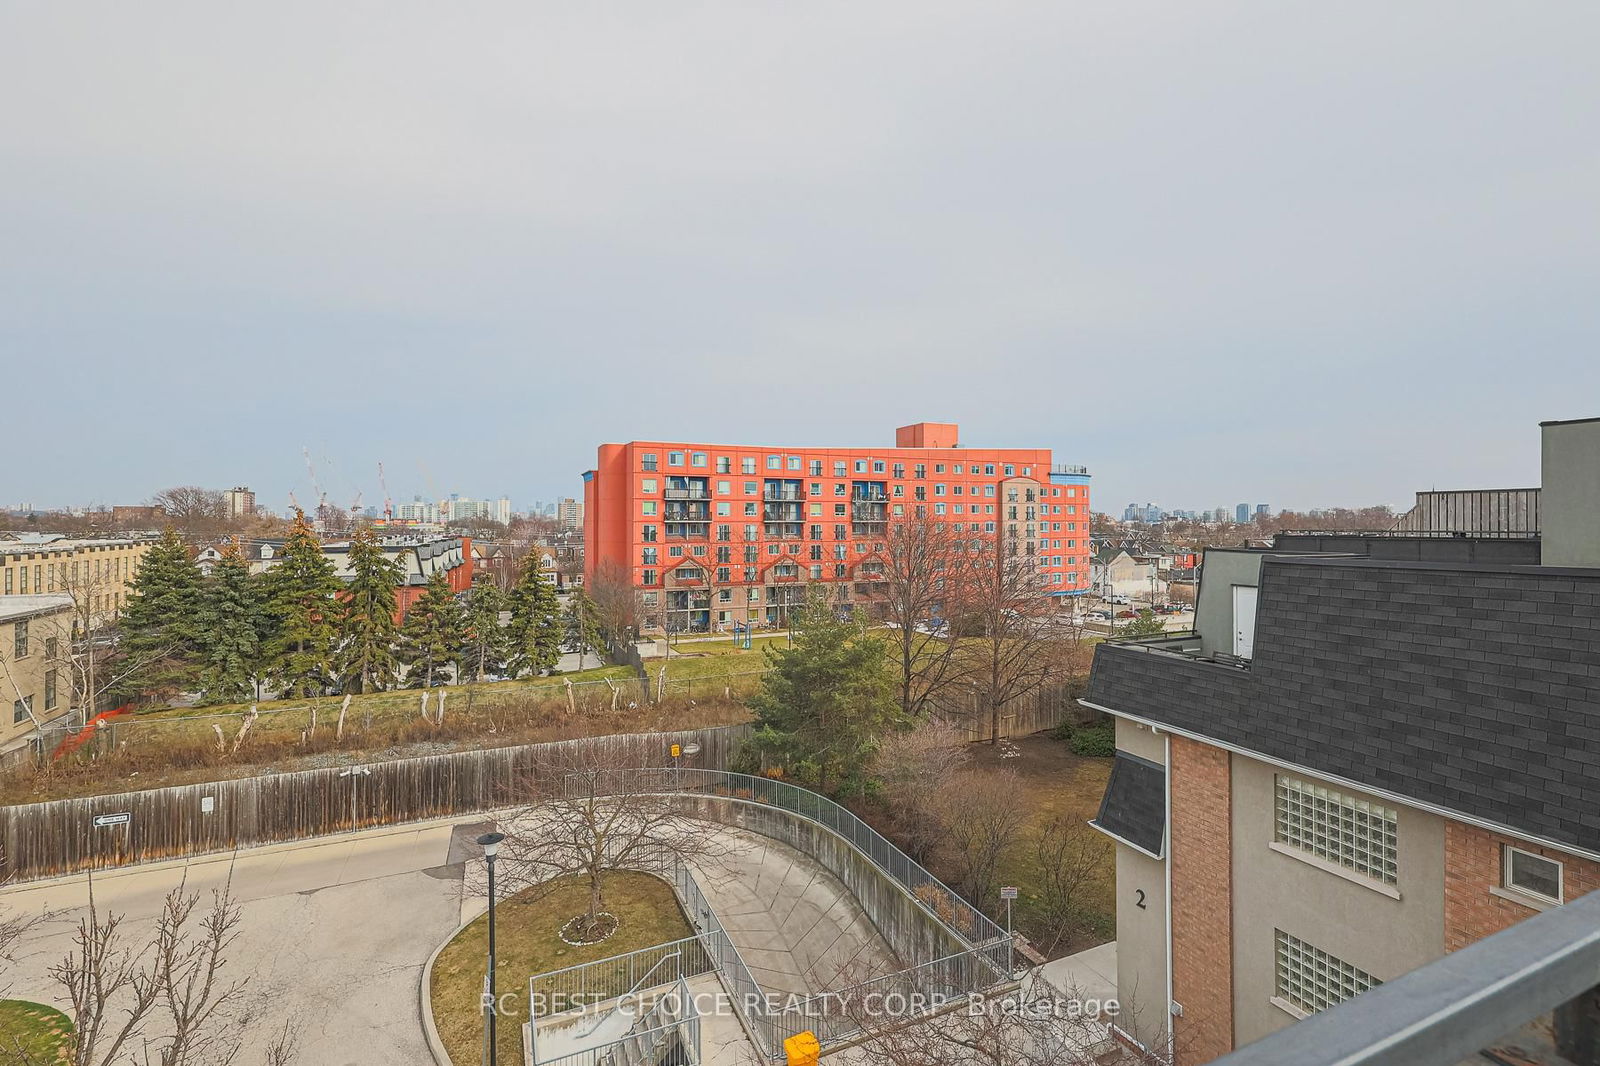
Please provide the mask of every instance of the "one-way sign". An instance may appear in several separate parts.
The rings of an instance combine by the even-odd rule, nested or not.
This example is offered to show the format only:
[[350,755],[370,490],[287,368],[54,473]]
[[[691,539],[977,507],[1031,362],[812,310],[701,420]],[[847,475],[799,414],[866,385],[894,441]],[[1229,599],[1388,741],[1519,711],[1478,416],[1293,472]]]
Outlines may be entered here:
[[96,827],[104,827],[125,824],[131,822],[131,812],[96,815],[93,820]]

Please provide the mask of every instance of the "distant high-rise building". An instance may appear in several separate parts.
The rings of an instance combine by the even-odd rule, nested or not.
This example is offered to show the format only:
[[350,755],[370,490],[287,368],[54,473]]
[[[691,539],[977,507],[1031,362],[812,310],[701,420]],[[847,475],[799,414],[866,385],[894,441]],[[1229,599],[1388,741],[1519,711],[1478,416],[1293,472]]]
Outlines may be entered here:
[[1255,510],[1255,515],[1258,517],[1267,517],[1270,513],[1268,503],[1257,503]]
[[254,513],[255,509],[255,493],[246,486],[237,486],[230,489],[226,494],[226,502],[228,517],[234,519],[246,517]]
[[495,502],[495,520],[499,523],[507,525],[511,522],[512,516],[511,502],[508,496],[502,496]]
[[1235,521],[1239,523],[1245,523],[1249,521],[1250,515],[1250,509],[1248,504],[1244,503],[1238,503],[1235,508]]
[[572,529],[578,528],[583,524],[584,512],[584,507],[583,503],[573,498],[564,498],[559,501],[557,516],[563,528]]

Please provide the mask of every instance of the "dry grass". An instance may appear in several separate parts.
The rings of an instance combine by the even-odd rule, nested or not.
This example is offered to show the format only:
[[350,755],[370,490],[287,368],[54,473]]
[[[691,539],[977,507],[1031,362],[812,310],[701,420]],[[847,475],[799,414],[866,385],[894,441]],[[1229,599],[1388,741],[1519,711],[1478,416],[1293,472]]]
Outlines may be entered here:
[[[587,906],[587,883],[581,878],[569,878],[547,891],[545,886],[510,897],[496,907],[496,990],[517,992],[519,1003],[514,1009],[508,999],[496,1033],[499,1066],[522,1066],[520,1026],[526,1020],[528,980],[534,975],[692,936],[670,886],[658,878],[644,873],[616,871],[605,874],[606,908],[620,919],[617,933],[603,944],[576,948],[561,941],[556,931]],[[433,970],[431,995],[436,1026],[455,1066],[478,1066],[482,1059],[483,1017],[478,1008],[487,952],[487,916],[465,928],[438,956]]]
[[[474,698],[468,688],[451,688],[443,724],[424,721],[416,709],[417,691],[405,694],[413,707],[409,715],[376,715],[368,722],[354,700],[343,736],[335,736],[338,701],[325,700],[314,731],[309,729],[310,709],[304,704],[270,714],[263,712],[237,753],[231,749],[241,718],[189,718],[163,723],[138,719],[115,727],[75,754],[39,767],[24,767],[0,780],[0,803],[22,803],[237,778],[362,761],[399,758],[593,736],[727,725],[749,721],[750,713],[739,701],[712,697],[689,699],[671,694],[659,704],[620,702],[612,711],[609,696],[575,697],[573,711],[563,699],[486,700]],[[220,751],[209,725],[221,723],[230,751]]]
[[66,1015],[48,1006],[21,1000],[0,1000],[0,1063],[24,1062],[40,1064],[69,1062],[72,1025]]

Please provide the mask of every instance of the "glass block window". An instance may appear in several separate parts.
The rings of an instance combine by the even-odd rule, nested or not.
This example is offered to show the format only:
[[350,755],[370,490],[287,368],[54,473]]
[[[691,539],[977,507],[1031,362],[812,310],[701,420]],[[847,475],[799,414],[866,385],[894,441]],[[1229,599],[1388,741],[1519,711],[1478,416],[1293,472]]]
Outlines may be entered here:
[[1395,810],[1292,777],[1280,775],[1276,780],[1276,840],[1386,884],[1397,883],[1396,851],[1397,817]]
[[1276,942],[1276,996],[1311,1014],[1326,1009],[1383,983],[1364,971],[1279,930],[1275,930]]

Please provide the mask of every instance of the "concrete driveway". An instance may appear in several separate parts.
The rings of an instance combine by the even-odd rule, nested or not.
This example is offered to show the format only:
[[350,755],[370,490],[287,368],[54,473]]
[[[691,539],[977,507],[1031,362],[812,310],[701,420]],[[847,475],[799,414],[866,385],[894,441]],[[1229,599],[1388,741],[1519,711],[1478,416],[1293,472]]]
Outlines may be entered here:
[[[464,848],[452,845],[452,825],[381,830],[242,852],[231,862],[227,856],[110,871],[93,877],[94,896],[99,909],[125,915],[126,944],[137,947],[147,939],[166,893],[180,883],[203,890],[202,908],[211,890],[232,876],[233,891],[243,904],[240,937],[230,952],[229,976],[248,977],[248,1005],[239,1024],[246,1045],[239,1066],[260,1062],[259,1051],[289,1021],[298,1032],[299,1062],[331,1066],[432,1063],[418,1019],[419,977],[430,952],[461,922]],[[38,913],[47,906],[55,916],[28,936],[20,962],[0,979],[8,995],[66,1007],[59,989],[49,980],[45,969],[70,951],[72,933],[86,906],[89,881],[80,876],[11,887],[0,892],[0,907],[11,913]]]

